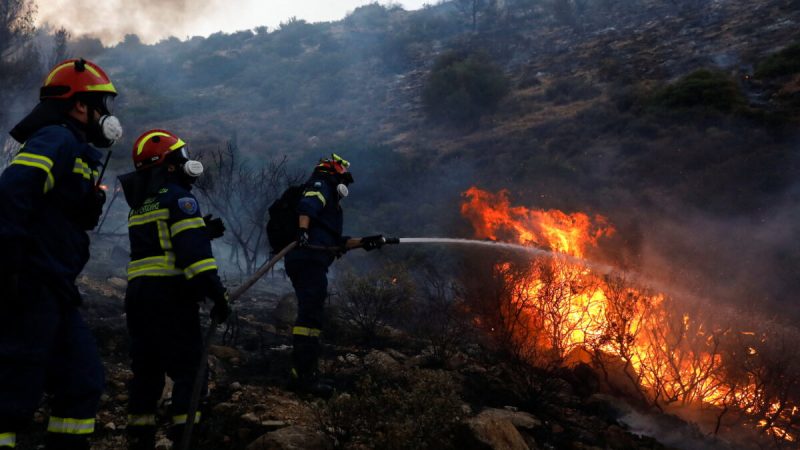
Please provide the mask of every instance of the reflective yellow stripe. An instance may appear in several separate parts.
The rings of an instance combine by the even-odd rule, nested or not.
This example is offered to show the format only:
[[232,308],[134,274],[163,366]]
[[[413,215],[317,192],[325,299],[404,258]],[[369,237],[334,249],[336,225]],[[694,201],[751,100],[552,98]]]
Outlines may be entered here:
[[139,141],[139,144],[137,148],[137,155],[141,154],[146,143],[148,141],[153,137],[157,136],[172,137],[168,134],[163,132],[157,131],[151,133],[147,135]]
[[16,434],[12,432],[5,433],[0,433],[0,447],[4,447],[15,448],[16,446]]
[[75,158],[75,164],[73,169],[73,173],[79,174],[85,179],[90,180],[93,172],[90,168],[88,164],[84,162],[81,158]]
[[205,221],[200,217],[191,218],[182,220],[175,223],[169,229],[170,233],[173,237],[183,231],[195,228],[200,228],[205,227]]
[[184,141],[182,139],[175,137],[177,138],[177,142],[171,146],[170,145],[170,150],[175,150],[185,146],[186,145]]
[[80,435],[93,433],[95,425],[95,419],[84,419],[62,418],[51,416],[49,420],[47,431],[51,433],[56,433]]
[[333,159],[341,164],[346,168],[348,168],[350,165],[349,161],[345,160],[338,155],[334,153],[332,155]]
[[307,197],[317,197],[321,202],[323,206],[323,208],[326,204],[325,198],[322,193],[321,193],[317,191],[309,191],[304,194],[306,198]]
[[46,193],[54,187],[55,182],[51,171],[54,164],[52,160],[46,156],[34,154],[26,152],[19,152],[12,161],[11,165],[17,164],[37,168],[43,170],[47,175],[47,176],[44,186],[44,192]]
[[53,69],[48,76],[44,84],[44,86],[48,86],[52,81],[55,76],[59,71],[63,69],[71,66],[74,65],[74,62],[70,62],[61,65]]
[[[184,424],[187,422],[188,414],[183,414],[181,415],[177,415],[173,416],[172,420],[174,425],[179,425]],[[194,423],[199,423],[199,422],[201,418],[201,412],[196,412],[194,418]]]
[[154,414],[146,414],[134,415],[132,414],[128,416],[128,426],[154,426],[156,423],[156,418]]
[[154,221],[161,220],[167,220],[169,217],[169,210],[166,208],[162,208],[142,214],[138,215],[133,215],[129,217],[128,222],[128,227],[136,226],[146,224]]
[[183,271],[175,267],[175,256],[173,252],[168,252],[164,255],[144,258],[129,262],[127,270],[129,281],[140,276],[172,276],[183,275]]
[[184,269],[184,273],[187,279],[190,279],[202,272],[212,270],[219,269],[214,258],[209,258],[194,263]]
[[169,228],[166,221],[157,221],[158,236],[160,245],[163,250],[167,251],[172,249],[172,244],[170,236]]
[[[105,84],[91,85],[87,85],[86,88],[87,91],[106,91],[111,92],[116,94],[117,92],[113,84],[109,81],[110,82]],[[86,63],[85,68],[94,75],[99,78],[104,78],[95,68]]]
[[321,330],[307,327],[295,326],[292,331],[292,334],[295,335],[313,337],[319,337],[321,334]]

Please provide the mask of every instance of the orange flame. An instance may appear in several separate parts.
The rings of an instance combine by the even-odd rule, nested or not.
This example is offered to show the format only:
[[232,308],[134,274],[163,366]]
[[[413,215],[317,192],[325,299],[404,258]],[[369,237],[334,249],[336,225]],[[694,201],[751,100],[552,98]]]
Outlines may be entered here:
[[[640,388],[651,391],[656,402],[709,405],[727,408],[731,405],[752,405],[764,395],[750,375],[745,379],[734,382],[724,378],[723,357],[718,348],[722,330],[712,330],[688,314],[676,315],[662,294],[645,294],[631,287],[614,287],[603,277],[570,259],[556,257],[545,265],[533,265],[530,275],[513,279],[509,264],[500,264],[496,270],[514,285],[511,302],[505,306],[509,317],[521,318],[522,326],[509,330],[519,343],[540,348],[563,363],[578,350],[593,349],[607,355],[614,355],[630,367]],[[596,215],[593,219],[581,212],[569,214],[556,210],[536,210],[511,205],[508,190],[491,193],[471,186],[464,194],[461,212],[472,224],[478,238],[515,241],[521,244],[541,246],[572,257],[583,258],[587,250],[596,247],[601,238],[613,235],[614,229],[603,216]],[[796,418],[797,407],[767,400],[758,412],[754,406],[742,406],[744,413],[791,420]],[[794,443],[796,436],[773,422],[753,420],[753,424],[767,434]],[[742,349],[742,354],[755,358],[759,353],[752,342]],[[747,330],[735,334],[756,337],[755,332]]]

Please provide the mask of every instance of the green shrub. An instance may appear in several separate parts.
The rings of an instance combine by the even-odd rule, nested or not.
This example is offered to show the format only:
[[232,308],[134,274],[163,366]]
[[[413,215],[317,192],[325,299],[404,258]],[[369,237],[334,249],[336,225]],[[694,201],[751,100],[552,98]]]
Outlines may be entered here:
[[344,448],[369,448],[393,450],[400,449],[444,449],[451,448],[456,425],[460,422],[464,415],[461,405],[458,385],[448,372],[417,369],[410,369],[402,371],[379,372],[363,375],[353,391],[333,398],[327,405],[328,428],[334,431]]
[[509,82],[501,70],[489,61],[488,57],[483,54],[471,54],[460,52],[450,52],[439,57],[426,81],[422,95],[424,105],[430,116],[460,123],[475,122],[483,113],[491,112],[508,92]]
[[663,109],[680,109],[701,108],[723,112],[733,112],[745,106],[745,100],[737,85],[730,77],[723,73],[704,69],[693,72],[678,81],[657,91],[650,99],[649,103],[651,107]]
[[776,77],[794,74],[800,72],[800,42],[787,47],[776,53],[768,57],[757,66],[754,74],[756,78],[761,78]]

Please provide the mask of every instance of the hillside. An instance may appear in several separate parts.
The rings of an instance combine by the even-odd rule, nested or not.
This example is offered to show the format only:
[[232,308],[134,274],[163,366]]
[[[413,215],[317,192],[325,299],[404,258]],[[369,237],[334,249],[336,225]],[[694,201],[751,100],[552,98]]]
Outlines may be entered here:
[[[141,131],[157,127],[176,131],[208,169],[196,190],[205,211],[225,218],[229,234],[213,244],[229,286],[236,285],[263,260],[267,249],[262,231],[266,207],[289,181],[301,180],[318,158],[335,150],[351,161],[355,182],[343,203],[348,234],[477,239],[463,246],[402,244],[367,254],[352,251],[333,265],[322,368],[336,382],[337,393],[329,402],[298,396],[285,390],[295,298],[280,268],[243,298],[213,346],[208,422],[198,448],[259,448],[689,449],[795,449],[800,435],[800,363],[795,356],[800,310],[800,187],[796,180],[800,142],[800,2],[796,0],[454,0],[411,11],[375,4],[358,8],[341,21],[313,24],[291,18],[280,27],[142,44],[134,34],[110,49],[87,37],[71,40],[68,52],[94,59],[109,71],[120,93],[118,111],[127,133],[115,149],[107,182],[112,187],[107,216],[93,238],[93,258],[80,280],[90,324],[97,335],[110,381],[102,403],[97,449],[117,449],[124,445],[125,383],[130,377],[122,304],[128,254],[125,230],[128,208],[113,187],[114,176],[130,170],[129,148]],[[43,410],[34,431],[43,430]]]

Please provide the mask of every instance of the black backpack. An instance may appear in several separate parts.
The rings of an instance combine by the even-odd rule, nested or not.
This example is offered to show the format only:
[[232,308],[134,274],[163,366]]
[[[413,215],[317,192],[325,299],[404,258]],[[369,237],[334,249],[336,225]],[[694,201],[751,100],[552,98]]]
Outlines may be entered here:
[[273,254],[277,254],[279,252],[296,239],[298,231],[298,216],[296,209],[301,199],[306,188],[306,184],[292,185],[287,188],[278,199],[274,201],[268,209],[269,215],[269,219],[266,226],[267,237]]

